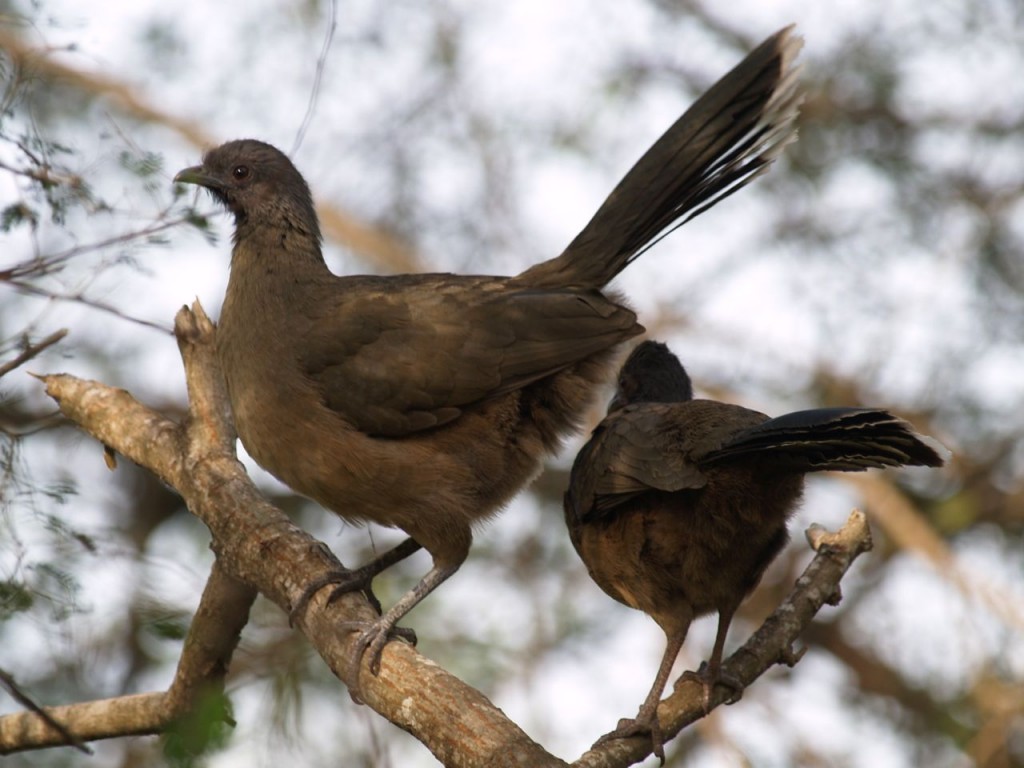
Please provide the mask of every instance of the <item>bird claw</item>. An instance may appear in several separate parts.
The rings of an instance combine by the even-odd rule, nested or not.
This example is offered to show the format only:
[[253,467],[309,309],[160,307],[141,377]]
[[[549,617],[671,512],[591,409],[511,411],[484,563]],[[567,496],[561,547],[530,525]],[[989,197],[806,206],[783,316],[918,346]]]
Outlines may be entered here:
[[389,625],[382,618],[372,622],[358,621],[346,621],[337,625],[340,630],[359,633],[351,652],[348,664],[349,679],[357,682],[351,691],[352,698],[358,703],[363,703],[358,695],[358,679],[364,657],[368,655],[370,673],[375,677],[379,675],[383,648],[391,639],[400,639],[414,646],[418,643],[414,629]]
[[341,578],[336,581],[331,581],[335,586],[327,600],[327,605],[331,604],[345,594],[359,591],[363,593],[370,604],[378,614],[382,614],[382,608],[379,600],[372,590],[372,577],[361,569],[356,571],[346,571],[339,574]]
[[621,718],[614,730],[599,737],[594,743],[594,747],[616,740],[629,738],[637,736],[649,736],[651,740],[652,752],[660,761],[663,766],[665,762],[664,743],[664,737],[656,714],[651,717],[641,715],[636,718]]
[[377,613],[381,613],[381,605],[372,590],[372,576],[362,571],[339,570],[331,572],[309,584],[304,590],[289,612],[289,625],[294,626],[298,618],[306,609],[310,601],[319,590],[328,585],[335,585],[328,599],[328,604],[332,603],[342,595],[350,592],[361,591]]
[[683,672],[674,687],[677,688],[683,681],[692,681],[697,682],[703,687],[702,704],[705,715],[711,711],[711,696],[715,686],[721,685],[731,690],[731,694],[722,702],[729,706],[741,700],[744,688],[743,684],[735,678],[719,670],[715,673],[707,662],[702,662],[697,671],[689,670]]

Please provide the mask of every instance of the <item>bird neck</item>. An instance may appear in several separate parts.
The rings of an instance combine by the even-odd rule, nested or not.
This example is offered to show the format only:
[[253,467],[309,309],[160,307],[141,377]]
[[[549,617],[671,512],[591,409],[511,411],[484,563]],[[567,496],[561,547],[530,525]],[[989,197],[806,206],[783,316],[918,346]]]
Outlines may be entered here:
[[251,355],[253,349],[294,345],[287,334],[275,331],[295,323],[305,309],[314,304],[317,291],[335,279],[325,264],[317,240],[296,231],[279,229],[250,230],[237,237],[232,253],[228,285],[219,320],[218,346],[221,356],[233,365]]
[[318,230],[303,226],[301,222],[292,221],[286,218],[271,223],[259,222],[252,219],[236,222],[231,262],[232,275],[239,273],[250,275],[322,276],[331,274],[324,260]]

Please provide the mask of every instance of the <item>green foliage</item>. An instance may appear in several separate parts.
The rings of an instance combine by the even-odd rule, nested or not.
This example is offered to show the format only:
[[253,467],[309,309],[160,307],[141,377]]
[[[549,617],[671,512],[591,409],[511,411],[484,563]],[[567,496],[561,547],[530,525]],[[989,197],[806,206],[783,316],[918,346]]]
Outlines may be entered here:
[[[209,217],[201,213],[194,208],[190,207],[185,212],[185,222],[200,232],[207,243],[214,246],[217,242],[217,236],[211,225]],[[184,185],[174,185],[179,189]]]
[[163,157],[158,153],[150,151],[139,151],[124,149],[118,153],[118,162],[121,167],[143,182],[143,187],[148,193],[153,194],[163,191],[166,186],[166,180],[162,174],[164,168]]
[[191,619],[191,615],[183,612],[171,613],[153,617],[143,625],[146,631],[150,634],[162,640],[181,641],[187,634]]
[[0,622],[5,621],[16,613],[29,610],[34,603],[33,592],[22,582],[14,579],[0,580]]
[[31,571],[35,573],[38,583],[33,588],[38,592],[46,596],[51,609],[51,615],[54,620],[60,621],[81,610],[77,599],[80,592],[80,585],[76,577],[68,570],[55,562],[38,562],[31,567]]
[[0,213],[0,229],[4,232],[8,232],[15,227],[26,224],[35,229],[38,225],[38,215],[35,210],[22,201],[20,201],[6,205]]
[[138,154],[123,149],[119,154],[119,161],[122,167],[142,179],[149,178],[163,171],[163,157],[157,153],[148,151]]
[[170,726],[163,740],[163,752],[169,763],[176,768],[191,768],[202,763],[202,758],[220,750],[226,745],[234,725],[230,701],[226,695],[218,691],[207,691],[199,696],[195,707],[190,713]]

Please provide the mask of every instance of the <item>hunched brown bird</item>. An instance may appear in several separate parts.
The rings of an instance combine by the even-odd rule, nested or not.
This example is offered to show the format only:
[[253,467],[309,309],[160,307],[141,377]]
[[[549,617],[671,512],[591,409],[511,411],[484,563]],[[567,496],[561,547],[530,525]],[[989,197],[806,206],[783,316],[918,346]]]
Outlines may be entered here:
[[657,676],[636,718],[624,720],[600,741],[650,733],[654,753],[664,761],[663,739],[656,708],[693,619],[716,611],[720,619],[710,662],[695,675],[703,681],[705,710],[715,683],[737,684],[720,677],[724,643],[734,611],[759,582],[764,571],[788,541],[787,521],[802,498],[805,473],[828,470],[852,471],[905,465],[942,466],[943,460],[908,423],[883,410],[846,407],[805,410],[774,418],[740,406],[693,398],[691,381],[677,357],[662,343],[646,341],[636,346],[619,373],[616,393],[603,420],[576,457],[563,505],[571,540],[594,581],[613,599],[651,615],[666,634],[667,646]]
[[[757,177],[793,138],[800,96],[793,62],[801,43],[788,27],[769,38],[699,99],[636,163],[565,252],[514,277],[439,274],[339,277],[330,272],[321,254],[321,234],[307,183],[286,156],[271,146],[255,140],[232,141],[206,153],[202,165],[180,171],[174,181],[202,185],[234,215],[235,227],[228,288],[220,316],[217,343],[238,434],[255,461],[292,488],[350,521],[368,521],[403,529],[411,538],[361,570],[331,576],[336,592],[363,589],[378,570],[423,546],[434,558],[431,570],[378,620],[361,628],[353,665],[369,650],[372,673],[377,673],[381,651],[398,620],[460,567],[470,551],[472,524],[493,514],[539,471],[541,462],[578,423],[621,344],[644,330],[621,297],[601,289],[666,231],[692,218]],[[311,585],[304,598],[327,583],[328,579]]]

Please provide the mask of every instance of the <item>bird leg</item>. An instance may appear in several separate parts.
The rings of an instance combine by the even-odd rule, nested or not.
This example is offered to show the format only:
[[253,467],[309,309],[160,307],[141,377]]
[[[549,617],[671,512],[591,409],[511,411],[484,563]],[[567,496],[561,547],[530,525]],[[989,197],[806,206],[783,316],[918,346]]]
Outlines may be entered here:
[[[458,570],[462,562],[441,566],[436,563],[428,573],[381,617],[371,622],[348,621],[340,623],[339,628],[359,632],[355,647],[349,660],[349,678],[357,683],[363,657],[368,653],[371,673],[375,676],[379,673],[381,654],[384,646],[393,635],[404,636],[407,630],[396,627],[397,622],[401,619],[421,601]],[[353,698],[359,702],[357,686],[352,692]],[[329,601],[341,593],[337,591],[330,596]]]
[[685,640],[688,628],[688,624],[680,630],[667,635],[667,645],[657,675],[651,688],[636,717],[632,719],[621,719],[614,730],[602,736],[595,742],[594,746],[613,740],[650,734],[653,754],[658,757],[663,765],[665,761],[664,746],[664,738],[657,715],[657,708],[677,656]]
[[372,590],[372,580],[382,571],[421,549],[421,545],[410,537],[358,569],[333,571],[315,580],[307,586],[289,613],[289,623],[293,625],[295,621],[305,610],[313,596],[322,588],[330,584],[336,585],[329,599],[330,603],[343,593],[361,590],[378,613],[382,613],[380,603]]
[[736,702],[742,696],[743,686],[738,680],[722,673],[721,666],[725,641],[732,618],[738,605],[729,608],[720,610],[717,633],[712,653],[709,662],[702,663],[697,671],[687,671],[682,674],[677,685],[684,680],[693,680],[698,682],[702,685],[703,691],[702,702],[705,713],[710,712],[710,700],[714,687],[719,684],[732,689],[732,694],[726,702],[730,704]]

